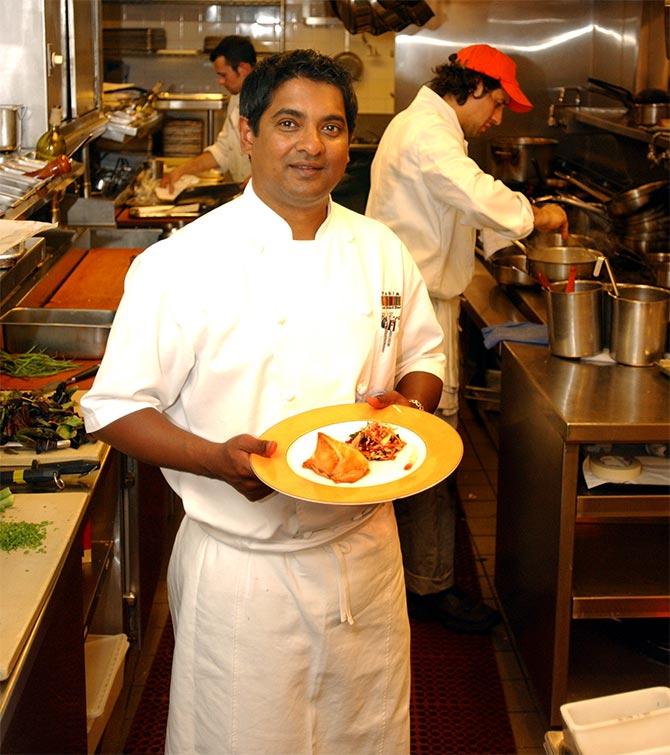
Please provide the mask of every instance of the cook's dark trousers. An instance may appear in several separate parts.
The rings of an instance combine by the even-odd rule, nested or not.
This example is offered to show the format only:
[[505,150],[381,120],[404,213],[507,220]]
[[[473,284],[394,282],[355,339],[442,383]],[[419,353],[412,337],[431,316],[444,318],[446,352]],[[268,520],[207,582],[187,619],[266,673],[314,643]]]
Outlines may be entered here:
[[421,493],[394,502],[403,561],[406,589],[419,595],[432,594],[452,587],[454,582],[454,558],[455,536],[456,502],[449,489],[448,480],[444,480],[434,487]]

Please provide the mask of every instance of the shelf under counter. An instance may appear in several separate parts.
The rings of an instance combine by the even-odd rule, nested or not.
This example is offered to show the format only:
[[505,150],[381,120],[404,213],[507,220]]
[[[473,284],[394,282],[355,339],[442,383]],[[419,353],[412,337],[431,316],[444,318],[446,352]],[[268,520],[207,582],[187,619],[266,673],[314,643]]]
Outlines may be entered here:
[[607,490],[578,491],[576,509],[576,522],[583,522],[634,521],[647,520],[661,521],[670,520],[670,496],[667,490],[662,490],[660,486],[649,486],[645,490],[638,486],[625,486],[628,490],[621,490],[622,485],[616,490],[611,490],[612,486],[606,486]]
[[573,568],[572,605],[572,619],[631,618],[670,617],[670,543],[668,526],[646,523],[577,524]]

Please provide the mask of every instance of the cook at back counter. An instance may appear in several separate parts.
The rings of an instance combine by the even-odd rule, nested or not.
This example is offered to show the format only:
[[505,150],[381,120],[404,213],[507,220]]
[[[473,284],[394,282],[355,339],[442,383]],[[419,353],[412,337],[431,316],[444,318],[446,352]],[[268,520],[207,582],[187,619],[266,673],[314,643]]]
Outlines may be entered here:
[[206,148],[200,155],[185,162],[171,171],[162,178],[161,186],[175,192],[175,186],[182,176],[199,173],[216,168],[224,172],[228,171],[235,182],[242,182],[248,180],[251,170],[248,156],[241,150],[239,123],[239,95],[244,81],[256,64],[256,52],[249,38],[235,35],[231,35],[223,38],[210,54],[217,80],[227,89],[231,96],[229,100],[224,125],[217,137],[215,143]]
[[[393,119],[385,131],[372,164],[371,185],[366,214],[384,222],[403,240],[423,274],[437,316],[445,335],[444,347],[447,369],[438,412],[456,428],[457,424],[459,376],[459,348],[458,325],[461,295],[473,277],[474,257],[476,229],[489,229],[508,239],[525,237],[535,229],[569,231],[566,212],[555,203],[536,207],[523,195],[483,171],[468,155],[468,138],[476,138],[502,123],[504,108],[523,113],[533,108],[516,79],[516,65],[511,58],[489,45],[479,44],[463,48],[435,70],[434,78],[420,89],[413,102]],[[490,608],[454,591],[454,544],[456,505],[453,491],[447,481],[396,506],[404,561],[410,611],[420,615],[432,615],[450,629],[465,632],[481,632],[490,629],[499,618]]]

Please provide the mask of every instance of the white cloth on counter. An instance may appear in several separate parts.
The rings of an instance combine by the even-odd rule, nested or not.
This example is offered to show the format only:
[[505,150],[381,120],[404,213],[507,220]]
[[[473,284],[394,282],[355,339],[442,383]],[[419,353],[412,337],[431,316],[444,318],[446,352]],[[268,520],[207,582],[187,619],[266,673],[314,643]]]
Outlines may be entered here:
[[45,222],[35,221],[0,219],[0,253],[4,252],[22,242],[44,231],[57,227],[59,224]]
[[204,149],[213,155],[222,173],[229,172],[233,180],[240,183],[247,179],[251,173],[251,164],[248,156],[242,152],[240,142],[239,119],[239,95],[231,95],[228,103],[225,122],[214,143]]
[[197,176],[190,174],[185,174],[176,181],[173,189],[171,189],[157,185],[154,190],[155,193],[158,199],[162,201],[171,201],[177,197],[182,192],[186,189],[196,185],[200,182]]
[[[404,375],[418,370],[443,377],[442,335],[419,271],[401,242],[387,228],[331,202],[328,215],[313,241],[294,241],[289,225],[256,197],[250,182],[242,196],[214,210],[139,255],[132,264],[95,384],[81,401],[89,432],[142,408],[156,408],[179,426],[220,443],[240,433],[258,434],[289,416],[322,406],[354,403],[357,395],[393,388]],[[370,752],[393,755],[409,752],[409,640],[400,549],[391,504],[344,506],[311,503],[277,493],[253,503],[222,481],[164,469],[165,476],[183,502],[186,515],[170,563],[169,590],[176,635],[166,752],[171,753],[272,753],[276,755],[322,752]],[[399,296],[399,322],[390,342],[382,323],[382,300],[390,290]]]

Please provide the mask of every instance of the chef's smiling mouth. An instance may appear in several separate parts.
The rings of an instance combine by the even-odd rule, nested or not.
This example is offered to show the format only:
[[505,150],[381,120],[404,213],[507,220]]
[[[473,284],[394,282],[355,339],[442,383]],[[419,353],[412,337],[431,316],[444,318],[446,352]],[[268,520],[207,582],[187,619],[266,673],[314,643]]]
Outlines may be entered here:
[[323,170],[324,166],[319,164],[311,163],[294,163],[289,165],[291,168],[302,171],[318,171]]

